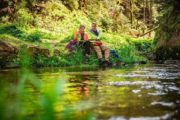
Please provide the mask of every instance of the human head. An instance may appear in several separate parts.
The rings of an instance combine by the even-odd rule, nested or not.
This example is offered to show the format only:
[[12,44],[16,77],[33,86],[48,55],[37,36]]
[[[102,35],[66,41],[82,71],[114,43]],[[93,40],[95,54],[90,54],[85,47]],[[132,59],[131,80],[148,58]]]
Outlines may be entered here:
[[96,30],[96,26],[97,26],[96,22],[93,22],[91,27],[92,27],[93,30]]
[[79,30],[82,34],[83,33],[85,32],[85,25],[80,25]]

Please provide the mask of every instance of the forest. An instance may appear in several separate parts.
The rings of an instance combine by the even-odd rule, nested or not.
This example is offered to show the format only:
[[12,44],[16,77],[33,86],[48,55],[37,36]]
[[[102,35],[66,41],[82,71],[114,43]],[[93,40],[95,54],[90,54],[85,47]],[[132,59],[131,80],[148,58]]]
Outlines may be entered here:
[[[0,119],[3,120],[15,119],[20,120],[59,120],[63,119],[72,120],[76,119],[85,120],[111,120],[146,119],[178,119],[180,115],[179,109],[180,105],[175,96],[179,97],[180,89],[180,68],[180,0],[0,0],[0,86],[2,89],[0,92]],[[84,26],[85,34],[87,33],[90,43],[90,52],[86,57],[86,47],[83,42],[83,50],[80,45],[80,41],[73,47],[73,51],[67,49],[68,43],[75,40],[76,33],[81,30],[81,26]],[[102,33],[100,40],[102,45],[107,45],[108,53],[101,47],[102,59],[92,44],[90,32],[93,22]],[[165,106],[157,101],[161,99],[165,101]],[[150,96],[155,90],[158,95]],[[147,109],[154,110],[151,115]],[[148,106],[148,101],[147,96],[152,104]],[[173,80],[172,84],[168,83],[172,78]],[[139,105],[145,107],[140,109]],[[83,39],[78,36],[78,40]],[[158,88],[158,85],[162,87],[162,89]],[[105,91],[107,87],[110,91]],[[114,104],[118,105],[115,108]],[[108,62],[106,66],[105,62]],[[137,96],[143,96],[142,98]]]

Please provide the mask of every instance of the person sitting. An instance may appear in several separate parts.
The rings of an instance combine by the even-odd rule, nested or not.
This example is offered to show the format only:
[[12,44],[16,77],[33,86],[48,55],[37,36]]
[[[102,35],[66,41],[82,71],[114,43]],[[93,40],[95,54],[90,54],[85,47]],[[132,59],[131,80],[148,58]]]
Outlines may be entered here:
[[90,54],[90,43],[88,39],[88,35],[89,34],[85,33],[85,26],[84,25],[80,25],[79,30],[75,33],[74,38],[74,39],[69,42],[66,46],[66,47],[69,51],[73,51],[75,46],[76,45],[81,46],[79,47],[83,48],[83,53],[87,58]]
[[102,43],[100,39],[101,39],[101,32],[98,28],[97,30],[97,25],[94,21],[91,26],[90,32],[91,40],[95,40],[95,43],[94,41],[93,46],[99,60],[100,65],[107,64],[109,65],[110,63],[109,58],[110,54],[110,50],[106,45]]

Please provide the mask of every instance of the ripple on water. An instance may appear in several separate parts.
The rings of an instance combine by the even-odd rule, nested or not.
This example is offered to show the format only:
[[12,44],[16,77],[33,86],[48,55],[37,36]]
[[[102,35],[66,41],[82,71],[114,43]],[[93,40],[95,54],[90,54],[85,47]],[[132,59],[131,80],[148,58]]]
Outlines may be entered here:
[[142,90],[132,90],[133,93],[138,93]]
[[138,117],[126,118],[123,116],[114,116],[108,119],[111,120],[163,120],[171,118],[175,113],[168,113],[170,114],[166,114],[158,117],[149,117],[151,116],[147,117]]
[[167,93],[161,91],[157,91],[153,93],[148,93],[148,95],[158,96],[162,95],[166,95]]
[[139,69],[135,71],[129,71],[129,73],[127,74],[117,74],[113,76],[117,77],[130,78],[143,78],[150,79],[148,78],[159,79],[175,79],[180,78],[180,71],[179,66],[175,65],[176,66],[170,65],[161,65],[163,66],[159,65],[161,66],[151,67],[147,67]]
[[156,102],[153,102],[150,104],[154,106],[155,105],[160,105],[161,106],[174,108],[176,105],[172,102],[160,102],[154,101]]
[[169,92],[177,92],[177,94],[180,94],[180,88],[177,87],[176,84],[172,83],[174,82],[169,82],[153,81],[116,81],[112,82],[109,82],[105,84],[107,85],[119,87],[124,86],[140,86],[139,88],[141,89],[135,89],[131,91],[136,94],[140,92],[140,91],[144,89],[146,90],[151,89],[155,90],[155,92],[149,92],[148,95],[157,96],[161,95],[165,95]]
[[118,86],[132,85],[154,85],[159,83],[159,81],[132,81],[134,82],[128,81],[117,81],[115,82],[108,82],[107,85]]
[[131,78],[147,78],[147,79],[151,78],[156,79],[154,78],[159,79],[176,79],[180,77],[180,72],[176,73],[164,72],[147,72],[143,74],[137,73],[137,70],[135,73],[123,74],[116,74],[115,77]]

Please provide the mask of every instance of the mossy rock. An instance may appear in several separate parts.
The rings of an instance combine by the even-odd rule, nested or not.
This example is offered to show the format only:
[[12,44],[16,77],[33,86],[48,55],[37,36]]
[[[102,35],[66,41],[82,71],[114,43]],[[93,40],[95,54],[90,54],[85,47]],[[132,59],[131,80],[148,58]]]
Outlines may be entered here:
[[29,55],[33,57],[38,55],[42,55],[48,57],[50,56],[50,52],[49,49],[45,48],[41,48],[37,46],[28,46],[27,49]]
[[10,61],[17,56],[18,50],[19,49],[6,42],[2,40],[0,40],[0,68],[2,68],[6,66],[9,62]]

